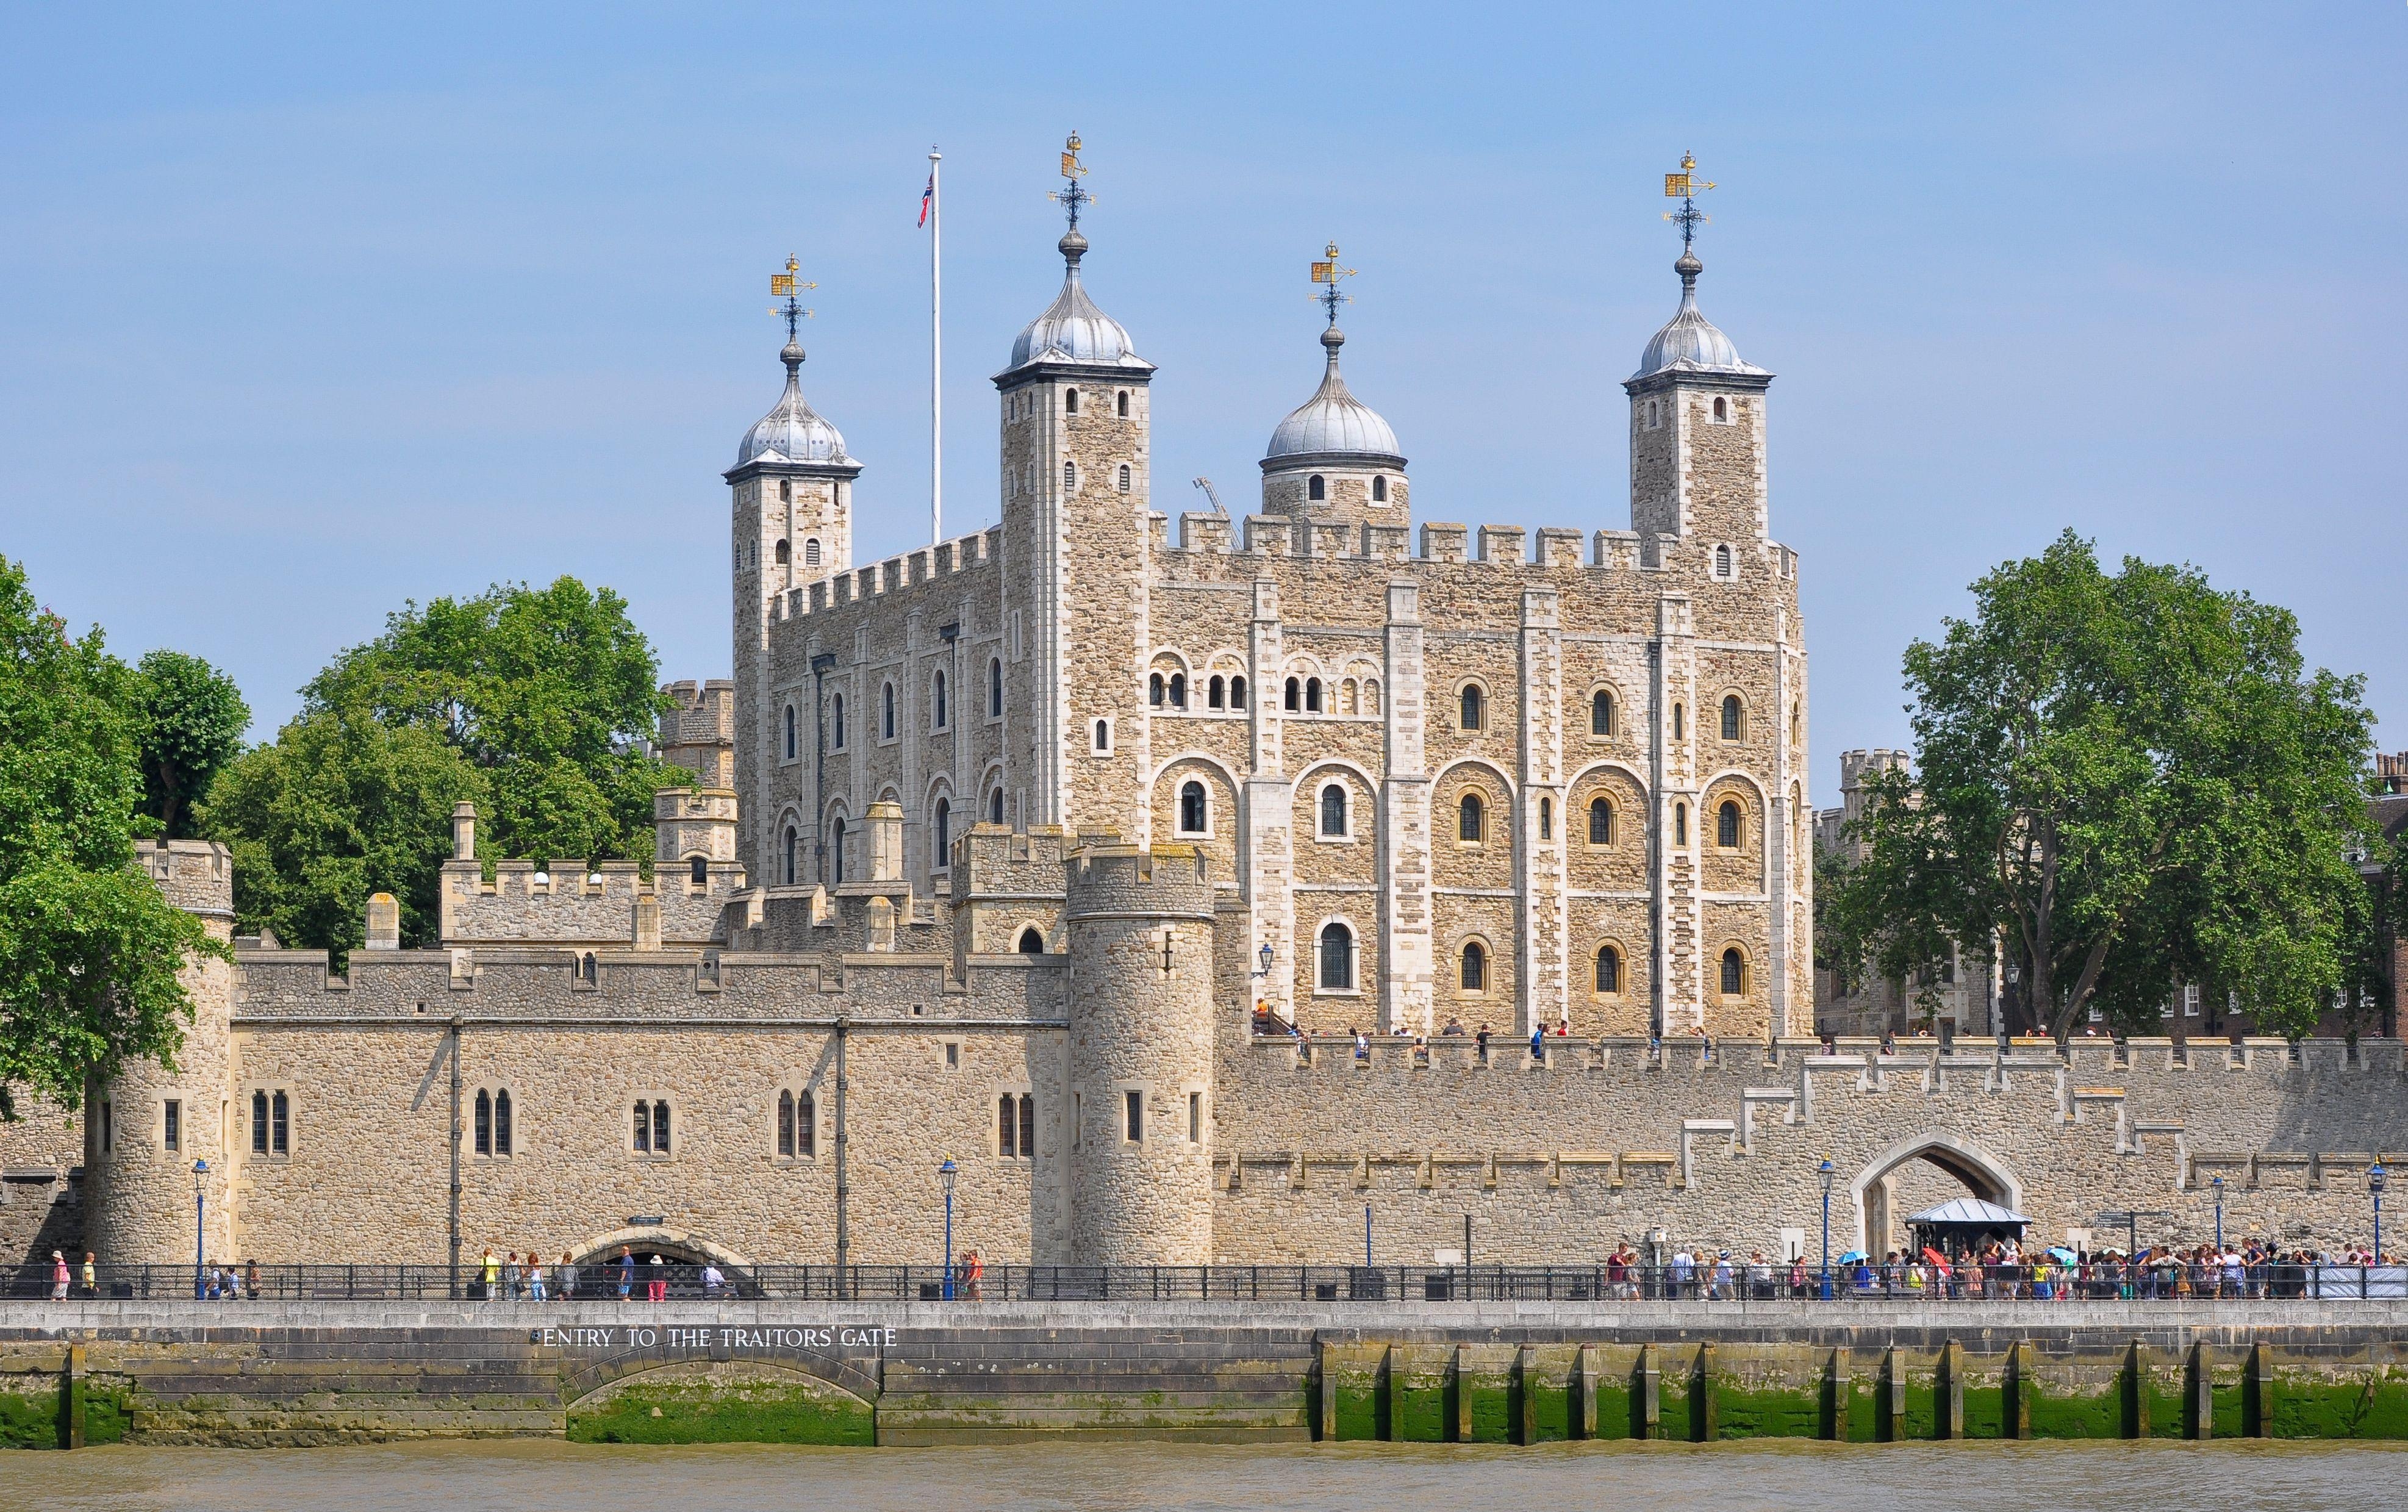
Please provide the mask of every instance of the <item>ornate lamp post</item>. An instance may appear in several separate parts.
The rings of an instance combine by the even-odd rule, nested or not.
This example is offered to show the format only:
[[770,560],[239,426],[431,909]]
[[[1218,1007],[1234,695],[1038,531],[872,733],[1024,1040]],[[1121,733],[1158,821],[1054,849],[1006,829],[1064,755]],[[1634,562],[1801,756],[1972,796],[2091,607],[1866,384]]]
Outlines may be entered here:
[[953,1252],[953,1204],[954,1189],[959,1168],[949,1156],[937,1170],[944,1198],[945,1213],[944,1267],[941,1292],[943,1299],[951,1300],[954,1293]]
[[207,1276],[209,1269],[209,1190],[201,1183],[209,1178],[209,1162],[193,1160],[193,1296],[206,1299],[210,1292]]
[[2220,1256],[2224,1248],[2223,1223],[2225,1179],[2219,1173],[2210,1177],[2214,1202],[2214,1224],[2215,1245]]
[[2381,1232],[2381,1201],[2387,1177],[2385,1167],[2378,1163],[2370,1167],[2367,1174],[2368,1185],[2372,1203],[2373,1233],[2373,1260],[2376,1264],[2382,1262]]
[[1820,1291],[1822,1300],[1829,1300],[1833,1294],[1829,1265],[1829,1216],[1831,1192],[1836,1174],[1836,1165],[1826,1157],[1817,1167],[1821,1179],[1822,1200],[1821,1267]]

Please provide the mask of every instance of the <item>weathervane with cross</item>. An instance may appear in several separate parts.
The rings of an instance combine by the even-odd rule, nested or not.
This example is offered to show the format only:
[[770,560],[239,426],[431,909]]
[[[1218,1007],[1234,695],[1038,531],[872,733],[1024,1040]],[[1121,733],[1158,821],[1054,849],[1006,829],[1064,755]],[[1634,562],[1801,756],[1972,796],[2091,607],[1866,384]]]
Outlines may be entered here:
[[784,296],[786,302],[782,306],[773,305],[768,313],[784,316],[788,326],[790,341],[798,341],[798,323],[801,319],[812,317],[813,311],[799,306],[799,295],[802,291],[815,289],[815,282],[799,280],[799,263],[796,257],[790,254],[784,273],[773,273],[770,280],[772,296]]
[[1665,213],[1663,219],[1679,224],[1683,230],[1684,254],[1690,251],[1696,227],[1710,221],[1710,217],[1695,207],[1694,193],[1717,187],[1711,181],[1699,181],[1695,177],[1696,162],[1692,154],[1684,152],[1679,172],[1665,174],[1665,197],[1679,198],[1683,203],[1680,209]]
[[1334,328],[1339,307],[1352,299],[1340,289],[1341,278],[1355,276],[1357,270],[1341,267],[1339,263],[1339,246],[1334,240],[1326,245],[1325,260],[1316,260],[1312,264],[1312,281],[1327,287],[1312,296],[1326,309],[1329,325]]
[[1060,173],[1067,182],[1064,190],[1049,193],[1048,197],[1065,207],[1070,230],[1076,232],[1082,207],[1094,202],[1094,196],[1083,189],[1080,181],[1088,171],[1078,160],[1082,142],[1074,130],[1068,137],[1060,157]]

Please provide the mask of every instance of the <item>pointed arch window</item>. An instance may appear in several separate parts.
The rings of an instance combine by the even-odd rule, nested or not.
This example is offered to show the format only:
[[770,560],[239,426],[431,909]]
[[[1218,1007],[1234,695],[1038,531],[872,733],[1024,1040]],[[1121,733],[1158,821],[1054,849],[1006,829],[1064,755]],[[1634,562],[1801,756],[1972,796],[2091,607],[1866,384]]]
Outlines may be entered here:
[[1539,839],[1543,841],[1552,839],[1552,802],[1550,797],[1541,796],[1539,806]]
[[1187,834],[1201,834],[1207,832],[1209,818],[1206,789],[1201,781],[1191,779],[1182,784],[1179,796],[1179,832]]
[[1468,992],[1486,991],[1487,968],[1487,954],[1484,947],[1478,941],[1465,943],[1459,957],[1459,982],[1461,990]]
[[1324,927],[1318,936],[1318,984],[1323,991],[1351,991],[1355,985],[1354,960],[1354,938],[1352,930],[1343,922],[1332,921]]
[[1590,709],[1591,735],[1601,736],[1610,736],[1614,734],[1614,697],[1609,690],[1597,690],[1592,696]]
[[1593,846],[1607,846],[1613,842],[1613,810],[1611,802],[1602,795],[1592,799],[1588,806],[1587,826],[1588,843]]
[[[490,1157],[493,1153],[493,1099],[489,1091],[480,1088],[476,1094],[474,1108],[474,1150],[477,1155]],[[254,1149],[260,1148],[263,1143],[264,1122],[258,1117],[265,1112],[265,1096],[254,1094]]]
[[783,1158],[794,1158],[796,1151],[796,1106],[794,1095],[790,1090],[781,1090],[779,1094],[777,1117],[777,1153]]
[[1342,784],[1333,782],[1324,787],[1320,795],[1319,833],[1326,836],[1341,837],[1347,834],[1347,793]]
[[782,839],[782,885],[791,886],[796,884],[798,840],[797,831],[790,825],[784,829]]
[[1458,840],[1465,843],[1478,843],[1483,841],[1484,834],[1484,803],[1478,793],[1465,793],[1458,804]]
[[1020,953],[1027,955],[1040,955],[1045,953],[1045,941],[1040,932],[1032,925],[1024,929],[1019,938],[1017,949]]

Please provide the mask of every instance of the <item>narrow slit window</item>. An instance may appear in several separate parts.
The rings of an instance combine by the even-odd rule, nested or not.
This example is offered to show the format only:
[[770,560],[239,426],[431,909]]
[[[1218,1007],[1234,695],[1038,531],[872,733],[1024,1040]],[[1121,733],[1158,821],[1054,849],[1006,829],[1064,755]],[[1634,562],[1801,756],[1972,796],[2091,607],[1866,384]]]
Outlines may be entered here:
[[[507,1157],[512,1154],[512,1102],[508,1090],[495,1091],[494,1099],[494,1151],[496,1156]],[[280,1092],[276,1096],[280,1144],[282,1138],[284,1095]]]
[[939,730],[946,728],[949,722],[948,685],[944,673],[939,671],[935,674],[933,680],[933,703],[934,727]]
[[1003,682],[1001,663],[998,659],[991,659],[988,673],[988,714],[990,718],[1000,718],[1003,713]]
[[1198,1091],[1191,1091],[1188,1095],[1188,1139],[1191,1144],[1201,1143],[1202,1132],[1202,1094]]
[[1547,840],[1552,839],[1552,806],[1550,798],[1542,796],[1539,807],[1539,839]]
[[1005,1093],[998,1100],[997,1131],[997,1154],[1003,1158],[1016,1158],[1018,1124],[1015,1106],[1016,1099],[1012,1094]]
[[1142,1092],[1132,1090],[1125,1092],[1125,1137],[1129,1143],[1142,1143],[1144,1127]]
[[[263,1091],[253,1091],[251,1102],[251,1147],[253,1154],[265,1154],[267,1150],[267,1118],[268,1110],[266,1094]],[[478,1153],[485,1153],[481,1137]],[[480,1091],[480,1111],[483,1096]]]
[[165,1101],[163,1114],[163,1147],[169,1151],[179,1151],[181,1139],[181,1116],[180,1100],[170,1100]]
[[1021,1159],[1034,1160],[1037,1156],[1037,1111],[1033,1093],[1020,1095],[1019,1102],[1020,1136],[1019,1145]]
[[814,1094],[807,1090],[797,1092],[796,1102],[796,1135],[797,1155],[806,1159],[816,1155],[816,1106]]
[[777,1151],[781,1158],[792,1158],[796,1151],[795,1101],[791,1091],[781,1090],[779,1096],[777,1121]]

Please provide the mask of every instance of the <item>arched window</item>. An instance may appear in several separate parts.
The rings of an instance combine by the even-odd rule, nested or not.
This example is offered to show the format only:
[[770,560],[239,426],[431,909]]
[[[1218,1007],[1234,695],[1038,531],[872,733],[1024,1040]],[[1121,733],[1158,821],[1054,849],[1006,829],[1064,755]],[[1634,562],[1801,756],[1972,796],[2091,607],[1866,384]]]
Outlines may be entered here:
[[1318,502],[1326,499],[1326,484],[1323,475],[1310,475],[1308,481],[1308,500]]
[[1483,691],[1477,684],[1467,684],[1461,691],[1459,702],[1459,727],[1465,731],[1477,731],[1483,728],[1484,716],[1484,698]]
[[1067,460],[1063,464],[1063,486],[1066,492],[1076,492],[1078,478],[1076,464]]
[[796,878],[798,838],[797,831],[791,825],[784,829],[782,853],[782,884],[789,886],[795,885]]
[[1720,421],[1728,420],[1728,410],[1727,398],[1717,397],[1713,401],[1713,415],[1714,420]]
[[[474,1152],[481,1157],[493,1155],[493,1101],[490,1091],[480,1088],[475,1095]],[[254,1094],[254,1150],[264,1150],[265,1101],[264,1094]]]
[[795,1111],[796,1124],[796,1152],[797,1156],[808,1158],[816,1156],[816,1107],[814,1094],[807,1089],[796,1094]]
[[791,503],[793,498],[793,485],[791,479],[781,479],[779,485],[779,498],[781,503]]
[[1591,733],[1595,735],[1609,736],[1614,733],[1614,702],[1612,693],[1605,690],[1597,690],[1592,696],[1590,713]]
[[1200,781],[1191,779],[1181,786],[1179,799],[1179,826],[1181,834],[1200,834],[1207,832],[1208,815],[1206,789]]
[[1621,960],[1619,952],[1612,944],[1599,946],[1595,957],[1594,967],[1594,990],[1600,993],[1612,993],[1621,991]]
[[1284,708],[1289,711],[1298,711],[1301,707],[1301,679],[1292,677],[1286,679],[1284,692]]
[[1343,785],[1334,782],[1325,786],[1320,794],[1320,834],[1328,836],[1344,836],[1347,833],[1347,795]]
[[1551,798],[1542,796],[1539,807],[1539,839],[1547,840],[1552,839],[1552,808]]
[[780,1157],[792,1158],[796,1152],[796,1105],[792,1091],[781,1090],[779,1095],[777,1118],[777,1151]]
[[1016,1158],[1018,1124],[1015,1095],[1006,1092],[998,1098],[997,1129],[997,1155],[1002,1158]]
[[1387,479],[1383,477],[1376,477],[1372,479],[1370,495],[1372,503],[1385,503],[1388,498]]
[[1727,579],[1733,576],[1733,561],[1730,548],[1727,545],[1717,545],[1714,549],[1713,568],[1714,576],[1718,578]]
[[839,818],[834,820],[830,827],[829,851],[833,873],[831,879],[833,883],[840,885],[845,881],[845,847],[846,828],[843,820]]
[[1024,929],[1019,938],[1017,949],[1019,952],[1027,955],[1040,955],[1045,953],[1045,943],[1041,933],[1032,925]]
[[1128,392],[1124,390],[1116,392],[1116,413],[1118,418],[1126,418],[1130,412],[1130,401]]
[[1217,709],[1225,706],[1225,680],[1220,675],[1214,675],[1210,678],[1207,689],[1208,707]]
[[796,709],[790,704],[783,710],[783,744],[784,759],[791,761],[797,757],[797,721]]
[[935,803],[933,810],[933,834],[934,847],[933,868],[941,870],[950,867],[950,801],[940,796]]
[[948,687],[945,674],[939,670],[934,676],[932,686],[933,699],[934,727],[939,730],[946,728],[949,721],[949,708]]
[[1148,700],[1150,705],[1157,707],[1163,706],[1166,700],[1166,681],[1162,674],[1157,672],[1150,675],[1148,690]]
[[1728,694],[1722,701],[1720,717],[1721,724],[1721,738],[1727,741],[1737,741],[1743,737],[1743,707],[1738,694]]
[[1321,680],[1316,678],[1308,678],[1305,684],[1305,709],[1310,712],[1321,712],[1323,707]]
[[1186,680],[1182,673],[1174,673],[1170,676],[1168,684],[1169,699],[1171,706],[1183,709],[1186,706]]
[[897,731],[896,689],[891,682],[882,685],[881,738],[890,740],[896,738]]
[[[513,1119],[512,1101],[508,1090],[497,1090],[494,1094],[494,1154],[502,1157],[510,1156],[513,1147]],[[280,1092],[275,1095],[280,1108],[284,1094]]]
[[691,885],[697,887],[707,887],[709,880],[709,862],[707,857],[697,855],[689,859],[689,880]]
[[1684,728],[1684,709],[1683,705],[1677,703],[1672,706],[1672,729],[1673,738],[1677,741],[1685,738]]
[[1108,720],[1099,719],[1094,721],[1093,730],[1093,749],[1098,753],[1110,752],[1111,748],[1111,725]]
[[1323,928],[1318,937],[1318,982],[1321,990],[1348,991],[1354,987],[1354,936],[1351,929],[1341,922],[1332,921]]
[[1356,681],[1351,678],[1344,680],[1340,686],[1340,711],[1350,716],[1360,712],[1359,687]]
[[1744,958],[1738,948],[1732,947],[1723,952],[1720,964],[1720,991],[1727,995],[1739,995],[1746,991],[1746,965]]
[[1467,793],[1462,796],[1458,807],[1458,839],[1464,842],[1479,842],[1483,840],[1484,830],[1484,804],[1478,793]]
[[1000,659],[991,659],[988,673],[988,718],[1000,718],[1003,713],[1003,676]]
[[806,538],[804,549],[804,562],[807,566],[815,566],[821,563],[821,544],[817,538]]
[[1363,684],[1364,701],[1364,713],[1375,715],[1380,712],[1380,684],[1377,678],[1367,678]]
[[594,952],[588,950],[582,956],[580,967],[583,979],[590,983],[597,980],[597,958]]
[[846,747],[846,732],[845,701],[840,693],[832,698],[833,749],[840,750]]
[[1612,844],[1613,812],[1612,805],[1607,798],[1600,796],[1592,799],[1589,805],[1587,820],[1588,843],[1594,846],[1604,846]]
[[1241,676],[1231,678],[1230,687],[1229,706],[1234,709],[1244,709],[1247,706],[1247,685],[1246,678]]
[[786,539],[781,538],[774,545],[774,560],[780,565],[788,565],[791,561],[791,547]]
[[1079,392],[1074,388],[1065,390],[1065,414],[1075,415],[1079,412]]
[[665,1099],[654,1100],[639,1099],[633,1104],[632,1148],[636,1152],[665,1156],[671,1152],[671,1114],[669,1103]]
[[1132,480],[1132,470],[1129,464],[1124,464],[1119,465],[1117,473],[1117,486],[1118,492],[1125,494],[1131,492]]
[[1718,806],[1716,817],[1716,838],[1718,846],[1725,849],[1736,849],[1742,844],[1742,811],[1740,804],[1734,800],[1727,800]]
[[1459,982],[1462,991],[1484,991],[1486,988],[1486,950],[1478,941],[1466,943],[1461,951],[1459,966]]
[[1005,822],[1005,796],[1002,789],[998,786],[991,792],[988,806],[989,822],[1000,825]]
[[1676,802],[1674,808],[1675,829],[1674,842],[1676,846],[1684,846],[1687,845],[1686,825],[1686,812],[1685,804]]

